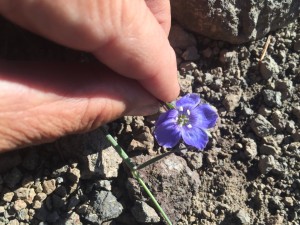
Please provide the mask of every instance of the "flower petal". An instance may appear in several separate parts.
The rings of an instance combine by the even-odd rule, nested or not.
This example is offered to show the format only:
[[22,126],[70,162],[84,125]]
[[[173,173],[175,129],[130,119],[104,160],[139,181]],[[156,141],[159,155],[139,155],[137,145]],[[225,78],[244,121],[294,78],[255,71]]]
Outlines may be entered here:
[[178,111],[175,109],[170,109],[172,110],[168,110],[167,112],[161,114],[155,124],[155,126],[159,126],[159,125],[167,120],[172,120],[173,118],[175,122],[177,115],[178,117]]
[[184,96],[183,97],[176,101],[176,108],[179,109],[181,107],[186,110],[187,109],[192,109],[196,107],[201,101],[200,96],[197,94],[188,94]]
[[181,130],[177,124],[176,119],[177,118],[172,115],[176,114],[172,111],[175,111],[177,116],[178,113],[177,110],[169,110],[169,111],[161,115],[158,121],[156,121],[161,123],[157,123],[154,131],[154,135],[159,145],[169,148],[171,148],[175,146],[179,141],[181,137]]
[[183,141],[187,144],[202,150],[203,149],[204,149],[208,142],[208,136],[206,132],[200,128],[199,127],[195,127],[191,128],[183,127],[182,131],[182,135]]
[[191,114],[189,120],[193,127],[197,127],[199,128],[206,129],[214,127],[218,118],[217,110],[215,108],[208,104],[202,104],[200,105],[192,110],[191,109]]

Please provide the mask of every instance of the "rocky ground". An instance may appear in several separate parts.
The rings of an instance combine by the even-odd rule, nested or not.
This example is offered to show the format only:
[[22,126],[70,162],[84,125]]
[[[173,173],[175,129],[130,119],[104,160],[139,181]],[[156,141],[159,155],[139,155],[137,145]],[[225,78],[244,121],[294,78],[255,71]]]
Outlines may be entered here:
[[[218,125],[212,132],[212,138],[204,151],[198,152],[182,144],[180,154],[172,154],[157,163],[145,168],[141,172],[143,178],[170,218],[176,225],[217,224],[224,225],[237,224],[298,225],[300,221],[300,70],[299,58],[300,46],[300,33],[299,20],[285,28],[272,33],[267,53],[262,62],[259,62],[267,37],[257,41],[240,45],[233,45],[189,33],[176,24],[173,25],[170,40],[177,53],[179,75],[183,95],[190,92],[199,93],[202,99],[214,105],[218,110],[220,117]],[[113,148],[107,143],[101,130],[97,130],[90,133],[63,138],[53,143],[29,148],[7,154],[0,155],[0,224],[70,224],[136,225],[143,224],[164,224],[162,219],[154,209],[152,204],[136,182],[130,175]],[[1,20],[0,27],[0,56],[9,59],[53,59],[73,61],[89,61],[91,56],[60,47],[37,37]],[[157,115],[147,117],[126,117],[107,125],[107,129],[116,138],[136,163],[140,163],[167,150],[158,146],[152,136],[153,126]]]

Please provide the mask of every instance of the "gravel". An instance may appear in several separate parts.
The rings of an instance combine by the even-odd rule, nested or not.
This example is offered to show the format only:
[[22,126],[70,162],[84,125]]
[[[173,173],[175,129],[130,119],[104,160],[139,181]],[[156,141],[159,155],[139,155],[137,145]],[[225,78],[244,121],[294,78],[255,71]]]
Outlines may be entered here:
[[[300,224],[300,190],[300,123],[299,20],[271,34],[271,43],[261,64],[258,61],[267,38],[240,45],[232,45],[222,41],[213,40],[187,31],[177,24],[172,26],[170,40],[176,52],[178,61],[178,75],[182,89],[181,94],[195,92],[204,100],[215,106],[220,116],[217,126],[210,131],[212,136],[205,150],[200,152],[183,145],[186,150],[169,156],[158,162],[141,170],[141,176],[174,224],[182,225],[253,224],[263,225]],[[148,223],[164,224],[162,218],[155,210],[150,200],[130,174],[106,139],[100,128],[88,133],[68,136],[54,142],[0,155],[0,224],[40,225],[47,224],[103,224],[138,225]],[[46,60],[52,58],[64,61],[73,61],[92,60],[90,55],[57,46],[9,24],[0,19],[1,57],[13,59],[32,59]],[[152,136],[156,115],[147,117],[127,116],[107,125],[110,133],[115,136],[135,163],[141,163],[168,150],[158,146]]]

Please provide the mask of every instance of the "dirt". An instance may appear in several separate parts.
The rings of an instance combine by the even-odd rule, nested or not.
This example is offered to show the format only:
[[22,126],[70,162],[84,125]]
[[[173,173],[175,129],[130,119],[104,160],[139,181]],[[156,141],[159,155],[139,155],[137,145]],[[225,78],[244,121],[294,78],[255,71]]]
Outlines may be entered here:
[[[182,30],[175,32],[171,35],[182,35],[175,44],[171,39],[177,55],[179,75],[182,88],[182,95],[192,92],[200,94],[201,98],[217,108],[220,118],[216,127],[212,131],[212,137],[204,151],[198,151],[182,144],[186,150],[173,154],[141,171],[143,179],[166,211],[173,223],[179,225],[194,224],[218,224],[222,225],[239,224],[277,225],[284,224],[295,225],[300,223],[300,153],[300,66],[299,62],[300,40],[299,20],[271,34],[271,42],[263,62],[258,62],[267,38],[241,45],[232,45],[222,41],[217,41]],[[104,178],[98,170],[97,165],[90,163],[102,153],[98,148],[99,130],[88,134],[65,138],[53,143],[30,148],[0,156],[1,165],[0,188],[0,224],[131,224],[145,224],[136,221],[132,207],[136,201],[142,201],[152,206],[151,202],[131,177],[126,168],[121,166],[116,177]],[[1,19],[0,24],[0,55],[3,58],[13,59],[75,61],[86,61],[93,60],[89,54],[66,49],[27,32]],[[146,117],[126,117],[108,124],[110,133],[115,136],[135,162],[142,162],[149,158],[168,151],[153,142],[152,132],[157,115]],[[99,210],[98,199],[104,193],[113,193],[107,195],[120,211],[116,215],[114,205],[105,204],[106,220],[96,214],[93,207]],[[34,190],[33,201],[20,194],[20,187]],[[64,152],[68,147],[72,151],[86,149],[90,151],[70,156]],[[80,177],[86,171],[90,172],[88,177]],[[41,193],[47,193],[45,199]],[[154,224],[163,224],[162,220]]]

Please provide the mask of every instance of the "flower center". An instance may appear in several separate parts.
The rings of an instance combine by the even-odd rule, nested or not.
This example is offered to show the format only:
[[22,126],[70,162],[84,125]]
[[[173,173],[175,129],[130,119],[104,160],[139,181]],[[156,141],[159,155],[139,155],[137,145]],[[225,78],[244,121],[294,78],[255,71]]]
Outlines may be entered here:
[[187,126],[187,128],[192,128],[192,126],[189,122],[189,118],[190,112],[189,110],[186,110],[186,112],[183,112],[183,108],[181,107],[178,109],[179,113],[178,117],[176,117],[176,121],[177,123],[180,127],[185,126]]

